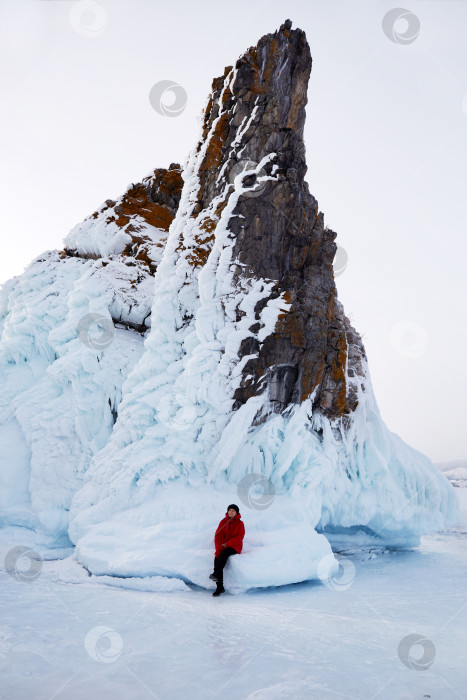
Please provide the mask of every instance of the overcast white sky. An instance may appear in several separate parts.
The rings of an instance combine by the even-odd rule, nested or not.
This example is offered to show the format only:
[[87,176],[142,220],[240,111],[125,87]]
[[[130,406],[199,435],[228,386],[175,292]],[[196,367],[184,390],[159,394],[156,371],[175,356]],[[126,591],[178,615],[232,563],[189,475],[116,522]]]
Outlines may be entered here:
[[[0,283],[17,274],[36,256],[47,249],[61,248],[65,234],[107,198],[119,196],[130,182],[137,182],[154,168],[184,161],[198,134],[198,118],[214,77],[264,34],[276,30],[286,18],[307,32],[313,58],[305,131],[310,189],[349,259],[346,268],[336,278],[339,296],[350,319],[363,336],[381,414],[390,429],[436,461],[467,459],[466,405],[467,285],[466,273],[467,53],[467,0],[400,0],[411,14],[393,23],[396,38],[409,32],[405,45],[389,39],[383,30],[383,17],[398,4],[384,0],[238,0],[229,4],[217,1],[103,0],[77,3],[69,0],[0,0],[0,37],[2,109],[0,115],[1,237]],[[187,106],[177,118],[157,114],[148,100],[150,88],[161,80],[171,80],[187,90]]]

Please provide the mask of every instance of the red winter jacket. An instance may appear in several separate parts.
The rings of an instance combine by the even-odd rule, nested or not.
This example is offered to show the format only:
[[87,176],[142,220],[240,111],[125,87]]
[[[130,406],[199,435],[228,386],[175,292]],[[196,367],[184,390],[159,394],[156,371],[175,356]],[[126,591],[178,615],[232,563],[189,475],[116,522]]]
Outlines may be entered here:
[[[232,547],[239,554],[242,550],[243,540],[245,532],[245,528],[243,522],[242,522],[240,513],[238,513],[232,518],[230,518],[227,512],[226,516],[220,521],[214,537],[215,547],[215,556],[218,557],[222,550],[228,547]],[[222,543],[226,545],[226,547],[222,547]]]

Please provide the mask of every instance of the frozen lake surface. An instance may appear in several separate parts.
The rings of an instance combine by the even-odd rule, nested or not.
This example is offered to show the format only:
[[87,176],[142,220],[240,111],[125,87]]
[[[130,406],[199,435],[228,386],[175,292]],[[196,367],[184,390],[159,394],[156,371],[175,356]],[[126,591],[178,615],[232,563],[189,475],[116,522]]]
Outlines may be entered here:
[[[348,698],[390,700],[429,698],[444,700],[467,698],[467,524],[422,540],[421,547],[403,552],[364,548],[346,551],[341,577],[324,585],[311,582],[212,598],[212,591],[194,587],[168,592],[150,592],[117,588],[76,578],[79,583],[65,582],[63,562],[45,562],[37,578],[23,582],[5,572],[4,557],[14,546],[34,546],[34,535],[24,528],[0,529],[1,565],[0,669],[2,678],[0,696],[9,700],[50,699],[181,700],[256,700]],[[467,489],[455,489],[461,500],[465,519]],[[408,635],[420,635],[421,645]]]

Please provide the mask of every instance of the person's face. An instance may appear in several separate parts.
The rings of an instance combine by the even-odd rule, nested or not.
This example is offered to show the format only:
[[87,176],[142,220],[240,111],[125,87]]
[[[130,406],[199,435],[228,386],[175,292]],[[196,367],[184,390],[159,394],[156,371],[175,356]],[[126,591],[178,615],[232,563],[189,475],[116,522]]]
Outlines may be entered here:
[[228,510],[228,514],[230,518],[234,517],[237,514],[235,509],[231,508]]

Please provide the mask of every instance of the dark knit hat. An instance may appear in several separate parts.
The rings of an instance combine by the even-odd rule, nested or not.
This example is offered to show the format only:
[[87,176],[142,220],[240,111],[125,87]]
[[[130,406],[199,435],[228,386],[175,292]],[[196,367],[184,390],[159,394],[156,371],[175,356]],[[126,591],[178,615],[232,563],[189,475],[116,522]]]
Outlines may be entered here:
[[239,513],[239,507],[235,504],[231,504],[227,507],[227,511],[232,508],[232,509],[236,510],[237,514]]

